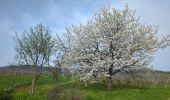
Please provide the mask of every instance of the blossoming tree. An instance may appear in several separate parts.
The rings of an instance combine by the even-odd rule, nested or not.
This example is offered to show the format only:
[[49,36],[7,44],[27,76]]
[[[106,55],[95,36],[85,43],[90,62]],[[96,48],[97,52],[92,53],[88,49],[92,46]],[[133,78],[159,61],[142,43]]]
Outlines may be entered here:
[[140,70],[144,68],[148,68],[151,62],[156,51],[169,45],[170,35],[167,36],[160,39],[157,36],[158,32],[157,31],[157,27],[147,25],[139,22],[139,17],[135,17],[135,13],[133,10],[129,9],[127,4],[123,10],[118,10],[113,8],[107,7],[102,8],[98,13],[96,13],[94,17],[85,24],[81,24],[78,26],[73,25],[67,29],[65,33],[69,43],[69,48],[68,52],[63,56],[65,56],[63,60],[66,61],[65,66],[77,66],[76,69],[79,69],[81,79],[90,81],[95,80],[103,76],[107,79],[107,84],[108,88],[112,88],[112,79],[111,77],[117,73],[122,72],[128,72],[132,75],[136,76],[135,70]]

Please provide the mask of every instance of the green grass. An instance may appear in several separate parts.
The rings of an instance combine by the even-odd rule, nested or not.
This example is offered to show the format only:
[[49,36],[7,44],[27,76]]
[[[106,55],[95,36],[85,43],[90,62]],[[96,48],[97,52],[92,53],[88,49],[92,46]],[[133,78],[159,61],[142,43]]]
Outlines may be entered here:
[[[170,88],[152,87],[139,88],[135,87],[119,87],[115,85],[112,90],[107,90],[105,85],[101,84],[91,85],[86,87],[74,83],[74,81],[69,78],[64,77],[60,77],[60,82],[58,88],[56,88],[56,85],[51,75],[42,75],[39,79],[36,86],[36,92],[35,96],[30,96],[28,92],[29,85],[31,81],[31,75],[7,75],[5,76],[0,76],[0,92],[1,90],[0,96],[0,100],[11,100],[9,99],[16,100],[48,100],[49,91],[50,93],[52,93],[58,89],[60,91],[59,100],[71,100],[72,97],[75,96],[81,100],[170,100]],[[50,92],[53,88],[54,88],[52,92]],[[6,90],[6,92],[3,91]]]
[[170,90],[168,89],[153,88],[149,89],[133,89],[127,88],[124,88],[120,89],[113,89],[112,91],[102,90],[103,91],[96,90],[92,90],[84,91],[85,97],[86,100],[88,100],[90,99],[88,98],[92,98],[89,100],[166,100],[169,98],[170,98]]
[[25,75],[21,74],[23,75],[8,75],[0,76],[0,100],[2,99],[4,100],[9,99],[24,100],[22,99],[30,100],[34,100],[34,99],[38,100],[42,100],[46,95],[42,93],[46,93],[44,92],[47,88],[47,93],[48,91],[52,85],[53,84],[53,80],[51,76],[52,75],[42,75],[37,82],[36,86],[37,90],[36,92],[36,96],[34,97],[29,96],[28,89],[29,91],[29,86],[31,83],[32,76],[30,75]]

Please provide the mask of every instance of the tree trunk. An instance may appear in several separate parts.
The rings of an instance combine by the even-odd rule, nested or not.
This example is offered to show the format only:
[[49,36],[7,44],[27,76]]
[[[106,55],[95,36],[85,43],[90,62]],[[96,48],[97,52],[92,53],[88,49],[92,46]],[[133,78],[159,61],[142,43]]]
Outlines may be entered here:
[[30,86],[30,91],[29,91],[31,96],[34,96],[35,92],[35,88],[36,76],[36,71],[34,71],[33,75],[32,82]]
[[107,87],[110,91],[111,90],[113,85],[112,81],[112,77],[111,77],[113,73],[112,64],[111,65],[109,68],[109,74],[108,72],[109,76],[107,78]]
[[113,84],[112,77],[110,76],[108,77],[107,78],[107,87],[110,91],[112,88]]
[[56,76],[55,72],[52,72],[53,76],[53,80],[56,81]]

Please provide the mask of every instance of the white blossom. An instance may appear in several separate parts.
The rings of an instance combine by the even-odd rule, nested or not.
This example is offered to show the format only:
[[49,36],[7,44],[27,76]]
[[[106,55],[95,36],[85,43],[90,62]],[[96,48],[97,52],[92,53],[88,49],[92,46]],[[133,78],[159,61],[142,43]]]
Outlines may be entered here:
[[64,60],[71,65],[78,64],[82,72],[79,73],[83,80],[94,80],[90,77],[100,77],[104,76],[108,77],[120,72],[132,71],[138,69],[144,68],[149,66],[151,62],[156,51],[161,48],[168,46],[170,40],[169,35],[161,40],[158,39],[157,34],[157,27],[150,26],[143,24],[139,23],[139,18],[135,17],[135,13],[133,10],[129,9],[127,4],[123,10],[111,9],[108,7],[103,8],[90,20],[85,25],[73,26],[67,29],[66,35],[69,41],[70,45],[69,51],[64,55]]

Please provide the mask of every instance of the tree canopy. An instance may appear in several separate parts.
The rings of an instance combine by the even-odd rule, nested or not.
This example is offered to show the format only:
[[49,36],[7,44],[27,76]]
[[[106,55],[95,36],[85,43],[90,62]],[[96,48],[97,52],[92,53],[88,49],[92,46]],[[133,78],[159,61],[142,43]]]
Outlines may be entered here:
[[21,65],[32,65],[33,69],[33,77],[32,82],[30,88],[30,94],[33,95],[34,95],[35,87],[35,83],[38,78],[38,77],[41,73],[41,70],[43,66],[48,66],[50,61],[50,57],[52,56],[55,51],[55,46],[54,41],[50,33],[52,32],[46,27],[41,24],[38,24],[38,25],[34,27],[29,29],[30,30],[26,30],[20,35],[22,36],[18,36],[16,33],[15,42],[16,56],[17,59]]
[[108,7],[104,7],[97,13],[96,13],[94,17],[85,24],[76,25],[70,26],[72,27],[67,28],[66,33],[65,33],[69,43],[69,51],[65,55],[66,64],[68,67],[77,65],[79,69],[80,77],[84,80],[90,80],[99,78],[103,76],[110,77],[115,74],[119,72],[125,72],[135,74],[133,71],[138,70],[149,67],[150,63],[153,59],[154,55],[156,51],[169,45],[170,35],[167,36],[161,39],[158,38],[158,34],[157,27],[144,24],[139,22],[139,17],[135,17],[135,11],[129,9],[127,5],[126,5],[123,10],[120,10]]

